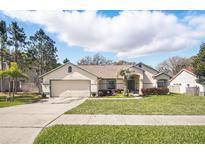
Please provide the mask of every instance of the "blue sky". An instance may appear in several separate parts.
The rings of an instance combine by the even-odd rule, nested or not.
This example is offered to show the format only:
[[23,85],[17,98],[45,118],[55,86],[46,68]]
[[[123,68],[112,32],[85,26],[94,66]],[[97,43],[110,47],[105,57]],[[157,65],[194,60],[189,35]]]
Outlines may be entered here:
[[[50,32],[43,24],[39,24],[35,22],[27,21],[22,21],[22,19],[16,18],[15,17],[6,15],[2,12],[0,12],[0,18],[1,20],[5,20],[8,24],[15,20],[18,22],[19,26],[23,27],[27,35],[28,36],[32,35],[40,28],[41,28],[45,29],[47,33],[56,43],[56,45],[58,49],[58,54],[59,62],[63,62],[63,59],[68,58],[71,62],[75,63],[80,59],[83,57],[87,56],[91,56],[98,52],[92,51],[92,52],[89,51],[78,43],[80,45],[70,45],[66,42],[61,40],[58,35],[57,33]],[[198,42],[191,46],[187,48],[181,48],[180,50],[167,52],[151,52],[145,55],[140,55],[142,56],[132,58],[132,56],[130,57],[122,56],[124,57],[117,57],[117,54],[114,52],[105,51],[103,52],[99,52],[102,55],[109,59],[115,60],[119,60],[121,59],[129,61],[142,62],[152,66],[155,66],[162,61],[166,59],[174,56],[189,57],[197,54],[199,50],[199,46],[201,42],[203,42],[204,37],[203,36],[199,38],[198,37]],[[160,11],[166,14],[172,14],[177,17],[178,20],[181,20],[187,16],[199,16],[205,14],[205,12],[203,11]],[[121,11],[115,11],[99,11],[96,13],[106,17],[113,17],[111,18],[118,16]],[[169,46],[166,47],[169,48]]]

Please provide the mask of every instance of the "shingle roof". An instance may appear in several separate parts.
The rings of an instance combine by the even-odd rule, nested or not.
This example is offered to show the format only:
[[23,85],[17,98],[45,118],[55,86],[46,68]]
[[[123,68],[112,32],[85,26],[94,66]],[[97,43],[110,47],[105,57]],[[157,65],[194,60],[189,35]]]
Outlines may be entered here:
[[119,75],[120,70],[128,68],[133,67],[142,71],[144,71],[143,69],[138,67],[139,66],[127,65],[75,65],[71,63],[67,63],[65,64],[60,66],[40,76],[39,78],[41,78],[57,70],[58,69],[59,69],[65,66],[66,65],[71,64],[77,67],[78,67],[83,70],[86,71],[91,74],[97,77],[102,78],[108,78],[106,79],[113,78],[123,78],[123,77]]
[[101,78],[116,78],[118,73],[120,72],[120,70],[128,68],[132,66],[133,65],[78,65],[78,67],[80,67],[85,70],[86,70],[91,73],[96,75],[97,76]]
[[188,68],[184,68],[187,70],[193,73],[194,73],[193,68],[191,67],[186,67]]
[[162,74],[164,74],[170,77],[173,77],[168,74],[164,72],[160,72],[156,74],[152,77],[156,77]]

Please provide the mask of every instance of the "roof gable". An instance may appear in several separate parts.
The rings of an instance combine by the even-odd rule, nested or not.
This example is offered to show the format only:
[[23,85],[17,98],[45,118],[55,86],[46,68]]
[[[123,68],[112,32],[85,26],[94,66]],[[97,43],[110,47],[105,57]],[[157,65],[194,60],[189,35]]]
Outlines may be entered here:
[[150,66],[145,64],[141,62],[140,62],[137,64],[136,65],[144,70],[142,67],[139,66],[142,65],[147,68],[150,69],[156,73],[159,73],[159,71]]
[[57,70],[62,68],[67,65],[71,65],[80,69],[96,77],[98,77],[94,74],[93,74],[90,72],[80,67],[69,62],[69,63],[64,64],[56,68],[51,70],[52,71],[47,72],[40,76],[38,77],[41,78],[51,73],[56,71]]
[[194,76],[195,77],[197,76],[192,72],[186,69],[183,69],[180,71],[170,79],[170,83],[172,81],[183,72],[185,71],[186,72]]

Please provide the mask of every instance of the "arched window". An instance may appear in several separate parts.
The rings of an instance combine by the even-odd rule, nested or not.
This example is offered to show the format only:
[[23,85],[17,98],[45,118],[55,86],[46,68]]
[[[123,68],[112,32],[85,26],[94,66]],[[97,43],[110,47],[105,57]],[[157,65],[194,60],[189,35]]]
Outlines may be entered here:
[[68,68],[68,73],[71,73],[72,71],[72,67],[70,65]]

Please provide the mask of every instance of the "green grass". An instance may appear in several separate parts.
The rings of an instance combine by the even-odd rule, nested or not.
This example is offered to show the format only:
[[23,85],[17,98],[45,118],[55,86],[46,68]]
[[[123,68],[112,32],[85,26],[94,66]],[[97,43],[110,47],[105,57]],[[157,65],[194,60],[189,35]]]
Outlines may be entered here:
[[14,101],[10,101],[6,102],[6,95],[0,96],[0,108],[6,107],[19,105],[32,103],[37,101],[41,99],[42,98],[38,95],[34,94],[29,94],[25,95],[27,94],[21,94],[23,95],[19,95],[15,96],[15,100]]
[[192,144],[205,143],[205,126],[95,126],[91,126],[83,125],[85,126],[73,125],[54,125],[56,126],[49,127],[43,130],[38,136],[33,143],[46,144]]
[[71,110],[66,112],[66,114],[121,114],[130,115],[137,114],[164,115],[205,115],[205,97],[199,96],[174,95],[165,95],[163,96],[154,96],[144,97],[143,99],[139,100],[87,100],[82,104],[75,108]]

